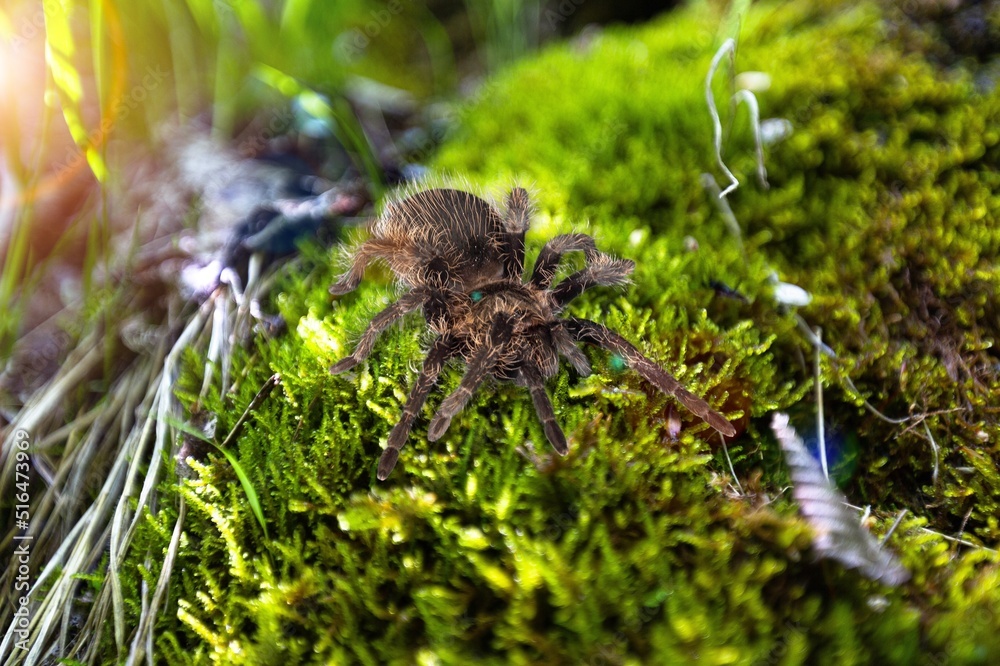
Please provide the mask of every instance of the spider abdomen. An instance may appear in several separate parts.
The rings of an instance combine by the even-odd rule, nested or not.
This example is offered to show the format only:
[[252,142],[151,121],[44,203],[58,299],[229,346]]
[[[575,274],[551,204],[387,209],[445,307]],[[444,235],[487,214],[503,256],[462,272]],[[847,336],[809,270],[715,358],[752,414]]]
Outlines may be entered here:
[[385,257],[399,278],[412,286],[418,286],[430,280],[434,286],[474,287],[477,283],[498,278],[502,265],[498,253],[504,231],[503,220],[495,208],[485,201],[468,193],[451,189],[436,189],[414,194],[398,204],[391,204],[373,229],[373,239],[387,239],[405,259],[396,262],[392,256]]

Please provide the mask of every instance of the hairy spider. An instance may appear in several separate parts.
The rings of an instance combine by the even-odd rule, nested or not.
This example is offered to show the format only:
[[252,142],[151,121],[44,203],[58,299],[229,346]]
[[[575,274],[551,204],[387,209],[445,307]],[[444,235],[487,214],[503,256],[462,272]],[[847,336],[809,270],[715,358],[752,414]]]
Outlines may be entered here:
[[333,372],[341,372],[354,366],[369,354],[379,333],[394,320],[420,308],[431,327],[443,327],[451,309],[466,297],[457,298],[493,281],[519,279],[523,266],[525,233],[528,226],[528,195],[523,188],[515,188],[508,197],[506,214],[502,216],[486,201],[469,193],[452,189],[433,189],[416,193],[400,202],[390,204],[373,226],[370,238],[359,247],[352,259],[350,268],[330,290],[333,295],[347,294],[358,286],[368,263],[375,259],[386,261],[398,279],[411,290],[375,318],[353,353],[334,367]]
[[[443,400],[430,424],[427,439],[435,442],[446,432],[453,417],[463,409],[479,385],[489,377],[527,387],[547,438],[558,454],[565,455],[569,447],[543,383],[558,372],[560,354],[584,377],[590,373],[589,361],[576,345],[577,341],[600,346],[621,356],[627,364],[660,390],[675,397],[692,412],[724,435],[734,436],[734,427],[621,336],[597,323],[583,319],[558,317],[568,302],[594,285],[617,285],[626,283],[635,263],[599,252],[592,237],[577,233],[557,236],[544,244],[528,281],[523,281],[524,236],[529,224],[529,197],[519,186],[509,193],[503,215],[486,200],[452,188],[422,191],[390,206],[372,228],[372,237],[357,249],[350,268],[329,291],[344,294],[357,287],[370,260],[384,259],[408,291],[372,319],[352,354],[330,368],[334,375],[352,368],[369,355],[380,332],[397,319],[420,308],[430,328],[437,334],[397,424],[393,427],[378,466],[378,479],[388,476],[431,389],[448,361],[460,356],[468,366],[459,387]],[[563,253],[582,250],[587,264],[552,287]]]

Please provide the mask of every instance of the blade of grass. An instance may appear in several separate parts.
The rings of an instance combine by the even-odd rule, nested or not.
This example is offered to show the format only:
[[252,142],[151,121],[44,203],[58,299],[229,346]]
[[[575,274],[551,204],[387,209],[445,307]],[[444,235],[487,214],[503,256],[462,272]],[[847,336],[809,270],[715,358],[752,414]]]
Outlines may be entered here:
[[420,5],[414,8],[424,15],[424,20],[418,22],[417,28],[420,32],[428,53],[433,77],[433,90],[435,94],[443,97],[448,95],[456,88],[457,74],[454,52],[454,46],[445,26],[429,8],[424,5]]
[[249,478],[233,453],[228,450],[217,445],[214,446],[225,456],[232,466],[242,486],[247,498],[249,505],[262,529],[266,539],[270,539],[259,498]]
[[183,9],[173,0],[161,0],[167,24],[173,27],[168,31],[169,49],[171,61],[171,72],[174,84],[176,111],[183,117],[193,117],[196,112],[198,84],[201,68],[197,66],[196,47],[193,37],[194,30],[182,29],[187,27],[189,20],[184,14]]
[[228,25],[235,22],[234,17],[221,15],[217,17],[221,27],[216,53],[216,62],[212,106],[212,136],[220,141],[226,141],[231,134],[235,120],[238,59],[234,42],[231,35],[231,30],[235,30],[235,25]]
[[302,35],[303,31],[309,11],[312,5],[312,0],[286,0],[282,9],[280,20],[280,28],[281,34],[286,35],[293,34],[298,35]]
[[87,162],[97,179],[103,182],[107,175],[107,169],[102,157],[92,144],[82,118],[81,106],[84,96],[83,82],[77,68],[73,62],[75,51],[75,42],[72,31],[71,14],[74,5],[68,0],[61,0],[43,3],[46,33],[45,42],[46,63],[54,81],[64,119],[76,144],[85,155]]
[[376,200],[380,199],[385,188],[382,172],[371,145],[363,128],[346,100],[339,98],[333,101],[331,110],[337,121],[335,126],[338,130],[338,137],[341,141],[362,163],[363,170],[367,176],[373,196]]
[[94,83],[96,91],[96,99],[102,118],[106,99],[106,93],[104,81],[105,63],[105,21],[104,8],[106,0],[90,0],[89,5],[90,32],[91,36],[91,55],[94,72]]
[[242,486],[252,511],[261,527],[265,536],[269,539],[266,523],[259,497],[248,476],[236,457],[230,450],[250,416],[261,405],[280,382],[280,374],[273,374],[263,385],[221,444],[217,444],[197,428],[172,417],[167,417],[167,421],[171,427],[189,436],[210,444],[223,454],[232,466]]
[[169,586],[170,577],[179,549],[186,511],[186,502],[181,495],[178,511],[178,517],[172,532],[166,555],[156,586],[151,603],[148,608],[143,609],[138,628],[133,639],[131,649],[126,666],[133,666],[141,660],[148,651],[151,655],[151,646],[147,645],[146,641],[151,641],[153,634],[153,627],[158,611]]
[[[31,262],[31,251],[28,243],[30,226],[28,219],[33,211],[29,207],[19,209],[14,213],[13,234],[3,259],[3,267],[0,271],[0,303],[4,303],[5,315],[0,321],[0,359],[8,358],[14,347],[26,301],[22,292],[20,299],[16,298],[24,274]],[[4,178],[3,185],[14,185],[11,179]],[[3,191],[8,191],[6,186]]]

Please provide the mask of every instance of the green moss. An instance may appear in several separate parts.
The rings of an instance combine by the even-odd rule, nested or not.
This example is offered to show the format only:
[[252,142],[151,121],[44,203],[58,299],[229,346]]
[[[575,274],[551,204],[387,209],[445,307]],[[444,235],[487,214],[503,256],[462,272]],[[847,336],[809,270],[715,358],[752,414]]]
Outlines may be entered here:
[[[437,163],[460,173],[517,175],[538,182],[544,208],[569,218],[588,217],[606,234],[638,232],[652,236],[636,248],[610,245],[638,261],[634,301],[659,313],[664,306],[693,312],[706,307],[713,320],[729,326],[733,315],[778,338],[783,352],[770,367],[784,377],[804,382],[809,371],[786,364],[794,352],[808,352],[766,302],[768,266],[815,297],[801,312],[839,356],[823,372],[835,424],[869,443],[855,482],[871,501],[917,507],[929,501],[945,505],[934,526],[956,532],[960,525],[994,545],[1000,536],[987,517],[996,513],[996,417],[987,405],[997,382],[997,355],[992,348],[1000,319],[997,307],[1000,199],[1000,92],[977,92],[971,75],[960,70],[941,71],[886,39],[887,29],[872,6],[833,9],[799,5],[749,14],[739,52],[739,69],[767,71],[774,85],[758,96],[763,115],[788,119],[795,133],[768,149],[769,191],[754,186],[752,152],[744,115],[737,114],[727,157],[745,184],[729,199],[744,229],[745,258],[698,183],[699,173],[712,169],[711,132],[700,85],[712,53],[709,16],[694,10],[637,33],[605,35],[581,49],[561,48],[508,74],[488,89]],[[924,415],[946,464],[937,484],[932,484],[933,448],[922,428],[900,428],[853,408],[864,397],[891,416]],[[736,287],[755,300],[749,307],[721,303],[703,288],[712,280]],[[699,241],[698,257],[685,256],[685,235]],[[765,379],[754,396],[775,406]],[[530,114],[516,91],[532,86]],[[850,377],[861,393],[845,388],[844,377]],[[643,299],[646,294],[666,296],[657,304]],[[605,116],[616,124],[610,140]]]
[[[205,403],[225,433],[271,372],[282,373],[282,387],[265,403],[239,439],[238,456],[260,496],[271,539],[265,539],[226,460],[213,456],[179,487],[188,511],[167,612],[159,619],[158,652],[168,663],[465,663],[474,658],[490,663],[833,663],[986,663],[1000,653],[1000,562],[995,551],[957,546],[938,531],[997,547],[1000,494],[996,371],[997,289],[1000,92],[978,93],[963,72],[942,72],[893,44],[871,6],[840,10],[802,4],[755,7],[745,22],[738,67],[768,71],[774,86],[759,96],[764,115],[788,118],[796,131],[767,151],[771,190],[755,187],[750,134],[738,115],[726,154],[744,184],[730,199],[745,232],[742,252],[699,182],[714,163],[702,87],[720,18],[695,8],[637,30],[608,31],[587,44],[561,45],[495,79],[468,110],[436,165],[483,183],[532,182],[540,205],[528,248],[570,228],[596,234],[600,248],[637,260],[634,284],[624,291],[592,290],[570,309],[618,330],[741,425],[741,435],[729,446],[742,490],[737,493],[713,434],[604,353],[589,351],[596,374],[583,380],[567,369],[548,385],[572,446],[566,459],[551,455],[525,392],[504,384],[480,392],[439,443],[426,442],[426,418],[419,421],[389,482],[375,481],[375,462],[404,401],[427,340],[418,321],[385,332],[370,360],[352,377],[331,377],[328,370],[393,292],[376,274],[359,291],[332,304],[326,290],[337,270],[326,257],[309,256],[301,273],[287,275],[276,304],[290,324],[290,334],[246,352],[237,392]],[[771,298],[771,270],[815,296],[801,313],[838,355],[822,362],[831,445],[843,441],[845,490],[854,502],[875,507],[874,530],[881,533],[899,508],[911,511],[891,540],[914,579],[891,591],[831,564],[812,561],[809,532],[783,492],[788,480],[764,415],[785,408],[806,425],[814,418],[811,348]],[[144,523],[131,567],[165,550],[176,513],[168,507]],[[887,424],[861,407],[862,397],[890,415],[928,414],[921,422]],[[200,364],[192,359],[185,382],[192,394],[201,386]],[[737,288],[749,302],[716,294],[714,281]],[[438,396],[457,385],[461,368],[447,371]],[[677,413],[685,425],[674,442],[665,424]],[[934,455],[928,433],[939,449],[939,477],[933,483]]]

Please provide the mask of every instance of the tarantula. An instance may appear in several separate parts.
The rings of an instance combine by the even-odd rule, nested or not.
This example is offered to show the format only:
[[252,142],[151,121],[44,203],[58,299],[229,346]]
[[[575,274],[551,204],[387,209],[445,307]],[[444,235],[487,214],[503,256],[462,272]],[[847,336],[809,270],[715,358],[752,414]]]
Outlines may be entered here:
[[[577,342],[597,345],[620,355],[628,365],[663,392],[674,396],[693,413],[727,436],[736,434],[731,424],[617,333],[586,319],[558,317],[569,302],[591,286],[625,284],[635,264],[598,251],[592,237],[577,233],[557,236],[544,244],[528,281],[523,280],[524,236],[529,224],[529,196],[523,188],[515,187],[507,197],[503,215],[489,202],[463,191],[431,188],[389,206],[372,228],[372,236],[356,250],[349,269],[329,291],[340,295],[357,288],[369,261],[383,259],[409,291],[372,319],[352,354],[330,368],[334,375],[352,368],[369,355],[379,334],[395,320],[420,308],[436,336],[398,422],[393,428],[378,466],[378,479],[388,477],[423,405],[448,360],[461,356],[468,367],[458,388],[444,399],[429,425],[428,440],[438,441],[481,383],[489,377],[527,387],[549,443],[563,456],[569,447],[543,383],[558,372],[560,354],[584,377],[592,370]],[[582,250],[586,266],[551,286],[563,253]]]

